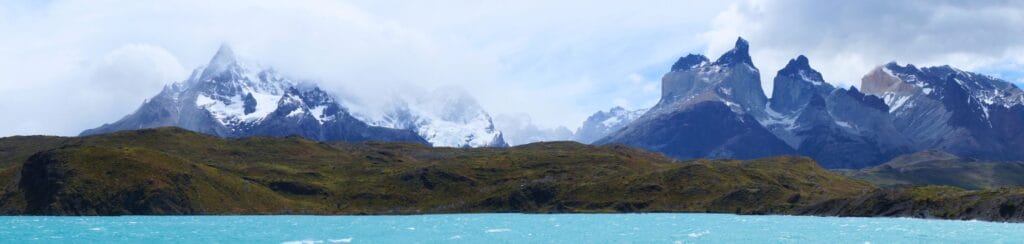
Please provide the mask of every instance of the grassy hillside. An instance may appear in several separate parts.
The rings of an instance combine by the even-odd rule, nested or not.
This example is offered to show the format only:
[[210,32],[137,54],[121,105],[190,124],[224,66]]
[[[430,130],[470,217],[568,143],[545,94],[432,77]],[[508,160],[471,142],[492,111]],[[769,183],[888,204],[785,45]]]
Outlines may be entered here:
[[954,155],[938,151],[925,151],[898,157],[884,164],[856,171],[848,171],[843,173],[852,177],[869,181],[882,186],[899,186],[903,185],[912,186],[934,185],[953,186],[971,190],[992,189],[1003,187],[1017,187],[1024,186],[1024,162],[1000,162],[961,158]]
[[[677,161],[653,153],[619,145],[593,146],[569,142],[538,143],[509,148],[432,148],[417,144],[391,143],[320,143],[296,137],[223,139],[174,128],[161,128],[76,138],[46,137],[0,137],[0,214],[81,215],[162,214],[392,214],[502,212],[710,212],[756,214],[796,214],[854,216],[887,216],[1024,221],[1024,188],[987,188],[983,190],[966,190],[954,187],[881,187],[825,170],[806,157],[778,157],[750,160],[705,160]],[[848,174],[889,185],[947,183],[983,188],[1005,183],[1015,171],[997,167],[982,172],[977,165],[962,166],[947,155],[933,152],[898,158],[886,165]],[[969,183],[991,181],[977,186]]]
[[839,197],[871,192],[874,186],[826,171],[809,159],[800,157],[781,157],[744,161],[715,160],[675,161],[653,153],[622,146],[592,146],[569,142],[539,143],[510,148],[461,149],[451,148],[431,148],[415,144],[389,143],[319,143],[299,138],[266,138],[222,139],[172,128],[123,132],[82,138],[45,138],[29,143],[10,142],[11,138],[0,139],[0,145],[10,145],[7,150],[18,153],[3,158],[24,158],[23,164],[11,164],[0,172],[4,192],[0,199],[0,211],[9,214],[71,214],[75,215],[142,214],[314,213],[319,214],[489,212],[595,212],[664,211],[760,213],[784,213]]
[[48,136],[16,136],[12,137],[0,138],[0,169],[18,165],[22,163],[32,155],[40,151],[54,148],[65,144],[76,139],[74,138],[68,138]]
[[876,216],[955,219],[969,220],[978,219],[983,220],[1019,222],[1024,220],[1024,188],[1005,188],[973,191],[947,186],[924,186],[920,187],[880,189],[868,194],[835,199],[823,202],[797,211],[797,214],[839,216],[853,216],[872,217]]
[[151,214],[171,214],[191,212],[267,213],[280,211],[289,206],[310,206],[301,202],[290,201],[261,186],[254,185],[244,180],[207,165],[193,163],[175,156],[144,148],[130,147],[117,148],[90,146],[75,146],[46,151],[32,156],[20,169],[21,178],[14,194],[3,202],[12,204],[3,210],[10,213],[91,215],[104,214],[132,214],[141,211]]

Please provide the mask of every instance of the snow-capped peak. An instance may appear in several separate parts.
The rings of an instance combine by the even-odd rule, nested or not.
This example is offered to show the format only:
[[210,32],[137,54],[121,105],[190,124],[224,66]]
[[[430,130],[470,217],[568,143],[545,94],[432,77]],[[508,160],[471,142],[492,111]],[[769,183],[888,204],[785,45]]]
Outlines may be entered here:
[[626,126],[647,112],[648,109],[628,110],[621,107],[617,106],[605,111],[599,111],[587,118],[587,119],[580,128],[578,128],[575,134],[575,140],[585,143],[590,143],[598,140]]
[[396,96],[389,111],[380,118],[367,118],[374,125],[398,129],[410,129],[415,131],[434,146],[453,147],[471,147],[506,146],[502,133],[495,128],[491,117],[476,101],[470,94],[459,88],[453,87],[442,87],[425,94],[420,94],[409,96]]
[[222,44],[207,66],[198,69],[182,86],[195,94],[195,106],[208,111],[212,117],[221,124],[228,127],[257,122],[265,118],[277,109],[280,102],[288,89],[295,86],[296,82],[283,77],[274,70],[240,60],[228,44]]
[[607,112],[600,111],[592,117],[597,116],[597,118],[605,118],[599,123],[607,127],[613,127],[632,120],[641,115],[647,110],[645,109],[641,109],[633,111],[626,110],[626,109],[620,106],[616,106],[611,109]]
[[398,130],[373,126],[353,118],[334,96],[321,90],[311,83],[300,84],[272,70],[238,58],[228,45],[222,45],[206,66],[196,69],[188,79],[168,86],[159,94],[146,102],[134,113],[115,123],[84,131],[83,135],[152,127],[176,126],[195,131],[224,137],[263,136],[285,136],[298,135],[317,141],[403,141],[427,144],[423,138],[408,130]]
[[238,66],[238,60],[230,46],[226,44],[222,44],[207,66],[205,68],[200,78],[211,78],[215,76],[219,75],[223,73],[234,66]]
[[990,76],[964,71],[947,65],[931,67],[918,68],[911,64],[901,66],[894,62],[890,62],[880,68],[886,74],[897,79],[904,84],[910,85],[903,89],[889,93],[905,93],[909,90],[913,94],[932,95],[936,90],[949,89],[954,86],[968,93],[974,99],[980,103],[1009,107],[1024,103],[1024,92],[1012,83]]

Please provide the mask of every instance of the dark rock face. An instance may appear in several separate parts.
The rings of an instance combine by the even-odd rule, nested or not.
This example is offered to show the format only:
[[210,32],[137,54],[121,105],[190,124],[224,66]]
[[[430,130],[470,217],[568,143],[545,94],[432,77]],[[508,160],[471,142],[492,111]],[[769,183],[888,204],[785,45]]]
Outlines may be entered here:
[[947,66],[918,68],[912,65],[901,66],[895,63],[890,63],[877,68],[862,79],[862,85],[867,93],[882,97],[890,108],[889,112],[897,129],[911,140],[915,149],[938,149],[961,156],[997,160],[1024,160],[1024,145],[1019,142],[1024,125],[1020,123],[1024,117],[1021,106],[1024,99],[1024,92],[1011,83],[987,76],[963,71]]
[[[897,131],[888,116],[888,107],[882,99],[861,93],[855,89],[837,89],[823,80],[821,74],[812,68],[808,59],[802,55],[793,59],[776,75],[772,100],[768,101],[760,87],[758,71],[749,63],[748,43],[740,38],[735,48],[713,63],[704,62],[703,56],[691,55],[680,59],[676,66],[663,79],[662,99],[656,106],[631,124],[596,143],[623,143],[663,153],[678,158],[721,157],[735,157],[739,158],[794,153],[811,157],[827,168],[860,168],[879,164],[903,153],[910,152],[910,142]],[[728,111],[721,111],[722,104]]]
[[[1024,144],[1020,144],[1021,124],[1024,113],[1015,112],[1021,106],[1022,92],[1011,84],[994,78],[957,70],[947,66],[919,68],[912,65],[902,66],[890,63],[876,69],[864,77],[862,86],[868,94],[862,93],[856,89],[835,89],[823,82],[819,74],[811,69],[806,58],[800,57],[792,60],[775,78],[775,89],[771,100],[769,116],[761,120],[766,126],[801,154],[814,158],[827,168],[860,168],[879,164],[899,155],[925,149],[935,148],[963,156],[1003,160],[1024,158],[1024,154],[1019,154]],[[824,97],[824,103],[820,103],[815,96]]]
[[143,104],[137,111],[115,122],[81,132],[83,136],[127,130],[173,126],[222,137],[277,136],[287,136],[296,135],[319,141],[401,141],[423,143],[428,143],[413,130],[403,130],[372,126],[352,116],[333,96],[314,86],[302,85],[279,75],[272,69],[265,69],[247,65],[236,60],[230,48],[223,46],[207,66],[196,70],[188,80],[165,87],[163,91]]
[[[660,101],[652,110],[673,110],[687,107],[694,104],[706,101],[723,101],[737,112],[758,115],[762,115],[767,99],[761,87],[759,71],[753,66],[748,53],[749,47],[745,40],[739,39],[735,47],[713,63],[701,62],[686,69],[672,70],[662,78],[662,95]],[[682,59],[700,60],[704,57],[691,55]],[[688,65],[696,62],[683,62]]]
[[830,168],[860,168],[878,164],[889,160],[898,155],[911,152],[912,148],[911,142],[897,130],[886,112],[888,108],[879,98],[861,93],[854,88],[836,90],[826,98],[827,108],[835,121],[843,121],[835,124],[841,124],[840,128],[850,137],[855,139],[855,143],[847,145],[837,145],[837,147],[848,148],[832,155],[833,160],[821,158],[828,163],[823,164]]
[[749,44],[740,37],[734,48],[712,63],[708,63],[702,55],[691,55],[681,58],[662,79],[662,96],[658,104],[630,124],[600,140],[596,144],[621,143],[662,153],[677,158],[750,158],[793,153],[792,149],[763,127],[755,118],[764,116],[767,98],[761,88],[759,71],[752,64],[749,54]]
[[[992,77],[961,71],[947,66],[919,68],[912,65],[902,66],[892,63],[877,68],[862,79],[863,93],[855,88],[838,89],[825,82],[821,74],[813,69],[805,55],[796,57],[777,73],[772,98],[768,100],[761,90],[758,72],[749,59],[749,43],[739,38],[735,47],[713,62],[700,55],[690,55],[680,58],[662,80],[662,99],[642,117],[596,143],[624,143],[682,158],[703,157],[726,157],[739,154],[721,153],[710,148],[720,148],[741,151],[747,150],[720,146],[728,140],[709,138],[715,136],[729,137],[739,134],[728,134],[742,129],[725,127],[736,126],[741,128],[764,127],[778,140],[750,141],[756,143],[783,142],[796,153],[814,158],[822,165],[829,168],[861,168],[881,164],[899,155],[925,149],[940,149],[960,156],[996,160],[1024,160],[1024,92],[1012,84]],[[757,125],[746,123],[703,124],[694,122],[697,115],[681,115],[695,112],[695,105],[710,102],[723,104],[739,117],[751,116],[758,121]],[[692,135],[676,129],[689,131],[706,130],[722,131],[722,134]],[[678,147],[692,148],[690,152],[677,151]],[[683,122],[668,119],[687,119],[688,124],[678,125]],[[670,137],[685,134],[689,139]],[[708,117],[725,118],[718,114]]]
[[446,171],[437,167],[428,167],[419,169],[414,172],[404,174],[400,176],[400,180],[404,182],[416,184],[428,190],[434,190],[438,188],[452,188],[458,185],[469,187],[476,186],[476,182],[472,178],[452,172]]
[[[319,141],[366,141],[370,140],[383,141],[405,141],[427,143],[410,130],[399,130],[370,126],[350,115],[327,93],[317,88],[308,89],[304,91],[296,88],[290,88],[278,103],[278,109],[272,113],[261,123],[252,127],[249,134],[281,137],[295,135]],[[318,108],[324,110],[319,115],[313,112]]]
[[808,59],[802,55],[794,59],[790,60],[788,64],[781,70],[777,74],[774,80],[774,87],[772,95],[770,108],[779,113],[786,114],[790,114],[795,112],[807,104],[811,97],[816,95],[824,97],[836,89],[824,81],[820,73],[810,67]]
[[325,195],[327,192],[322,187],[311,184],[301,182],[285,181],[275,181],[266,185],[273,191],[287,194],[300,195]]
[[798,154],[812,157],[826,168],[860,168],[875,165],[886,161],[899,154],[909,152],[909,141],[900,135],[891,123],[887,113],[888,108],[881,99],[861,93],[854,88],[846,89],[837,89],[824,81],[820,73],[811,68],[808,59],[802,55],[792,60],[776,76],[768,116],[761,119],[771,131],[797,150]]
[[762,126],[756,118],[766,116],[765,107],[767,99],[760,85],[760,74],[750,60],[748,43],[740,37],[734,48],[712,63],[708,63],[702,55],[691,55],[681,58],[662,79],[662,96],[659,103],[628,125],[595,142],[595,144],[605,144],[620,143],[658,152],[677,158],[737,158],[744,159],[793,153],[793,149]]
[[248,93],[244,99],[244,113],[247,115],[252,113],[255,112],[257,102],[250,92]]
[[[881,164],[899,155],[926,149],[940,149],[960,156],[996,160],[1024,160],[1024,92],[1012,84],[992,77],[963,71],[947,66],[918,68],[912,65],[900,66],[893,62],[879,67],[862,78],[862,91],[855,88],[838,89],[826,82],[821,74],[812,68],[807,57],[801,55],[793,59],[777,73],[772,98],[768,100],[761,90],[758,71],[749,60],[749,43],[739,38],[735,47],[713,62],[700,55],[690,55],[680,58],[663,78],[661,101],[641,117],[596,143],[624,143],[684,158],[734,155],[727,153],[712,154],[710,148],[718,148],[727,140],[711,139],[674,131],[678,129],[695,131],[698,123],[706,130],[735,131],[739,129],[726,129],[729,125],[750,128],[756,125],[744,123],[701,124],[693,121],[696,115],[686,116],[681,114],[694,113],[696,104],[711,102],[723,104],[739,117],[752,116],[778,140],[753,141],[758,144],[781,140],[794,152],[814,158],[827,168],[861,168]],[[693,149],[689,154],[671,148],[684,146]],[[675,134],[691,136],[687,140],[668,137]],[[687,124],[667,119],[690,119]]]
[[[761,119],[770,130],[803,155],[811,156],[828,168],[860,168],[880,164],[899,155],[925,149],[938,149],[962,156],[998,160],[1024,160],[1024,146],[1019,138],[1022,132],[1024,92],[1012,84],[990,77],[962,71],[947,66],[918,68],[912,65],[902,66],[892,63],[877,68],[864,77],[862,86],[867,94],[854,89],[835,89],[820,80],[820,74],[810,69],[806,58],[797,57],[778,73],[768,116]],[[823,103],[816,96],[824,98]]]
[[696,54],[690,54],[680,58],[677,62],[672,65],[671,70],[672,71],[680,70],[689,69],[695,68],[703,65],[709,62],[708,58],[702,55]]
[[837,123],[827,109],[824,98],[818,95],[814,95],[797,116],[794,124],[799,125],[794,131],[795,136],[803,138],[797,146],[797,154],[809,156],[816,159],[821,165],[833,168],[847,168],[859,166],[862,160],[850,160],[859,157],[863,157],[862,153],[876,151],[872,144],[864,141],[852,133],[845,131],[847,124]]
[[[822,166],[828,168],[860,168],[874,165],[892,158],[906,151],[905,139],[901,144],[901,138],[879,132],[884,131],[895,132],[891,125],[885,122],[884,114],[877,110],[872,111],[869,107],[859,104],[851,97],[843,97],[849,94],[841,89],[834,92],[828,100],[815,95],[796,118],[794,125],[797,125],[792,131],[796,137],[801,138],[800,144],[796,147],[798,154],[812,157]],[[838,113],[833,111],[843,111]]]
[[753,67],[752,59],[749,54],[749,44],[746,40],[741,37],[739,37],[736,42],[734,48],[721,56],[714,64],[717,65],[730,66],[742,64],[745,64]]
[[751,115],[737,114],[723,103],[709,101],[696,104],[685,110],[668,112],[630,125],[598,142],[598,144],[621,143],[665,154],[672,157],[685,159],[694,158],[727,158],[748,159],[776,155],[789,154],[794,151],[763,127]]

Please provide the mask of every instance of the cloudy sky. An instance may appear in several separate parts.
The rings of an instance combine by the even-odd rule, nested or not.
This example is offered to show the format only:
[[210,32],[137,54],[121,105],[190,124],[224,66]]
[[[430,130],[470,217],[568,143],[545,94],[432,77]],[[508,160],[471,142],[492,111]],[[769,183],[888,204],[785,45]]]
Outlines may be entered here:
[[300,0],[278,1],[246,0],[209,1],[201,0],[163,1],[113,0],[63,1],[0,1],[0,136],[32,134],[72,135],[130,113],[164,85],[184,79],[191,70],[206,63],[221,43],[228,43],[243,57],[274,67],[294,77],[315,80],[324,87],[371,110],[390,94],[455,85],[469,91],[492,115],[528,116],[541,127],[566,126],[574,129],[591,113],[617,106],[640,108],[657,102],[661,76],[680,55],[700,52],[714,59],[731,46],[738,35],[750,40],[754,63],[762,72],[762,82],[769,94],[774,73],[797,54],[805,54],[829,82],[842,86],[858,85],[860,77],[875,66],[890,61],[928,65],[949,64],[962,69],[987,73],[1018,83],[1024,82],[1024,4],[1020,1],[744,1],[460,1]]

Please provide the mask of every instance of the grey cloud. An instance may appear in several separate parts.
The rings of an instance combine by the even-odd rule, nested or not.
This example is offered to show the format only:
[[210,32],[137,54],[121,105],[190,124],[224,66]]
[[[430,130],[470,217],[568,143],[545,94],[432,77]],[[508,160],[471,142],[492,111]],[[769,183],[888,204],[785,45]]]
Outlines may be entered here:
[[775,73],[788,59],[805,53],[829,81],[843,85],[858,85],[860,76],[875,66],[890,61],[928,65],[948,64],[970,70],[982,69],[991,66],[1022,63],[1024,56],[1020,55],[1024,49],[1024,2],[1016,1],[886,1],[880,0],[846,1],[784,0],[780,1],[753,1],[737,4],[717,17],[712,29],[704,34],[711,43],[708,52],[712,54],[724,51],[737,34],[746,37],[752,42],[752,57],[762,72],[762,81],[767,87]]
[[[678,55],[704,47],[697,34],[705,29],[710,18],[728,3],[661,1],[639,3],[616,1],[516,1],[497,4],[468,1],[417,1],[242,0],[208,1],[191,0],[158,2],[112,0],[100,1],[68,0],[43,2],[27,1],[0,1],[0,59],[0,103],[5,116],[0,121],[0,135],[23,134],[50,134],[71,135],[104,122],[113,121],[140,104],[140,96],[122,96],[117,94],[153,95],[155,85],[149,81],[125,83],[126,76],[165,77],[166,68],[141,65],[116,65],[104,70],[93,70],[113,51],[129,45],[142,45],[167,50],[186,72],[206,63],[221,42],[230,43],[239,54],[302,79],[312,80],[367,110],[384,103],[389,94],[407,92],[411,86],[426,89],[449,85],[461,86],[478,98],[480,104],[494,115],[528,113],[538,125],[574,127],[593,111],[610,107],[614,103],[643,104],[650,100],[643,87],[629,82],[630,75],[653,66],[666,66]],[[123,91],[105,92],[103,87],[120,87]],[[162,80],[164,85],[178,80]]]

